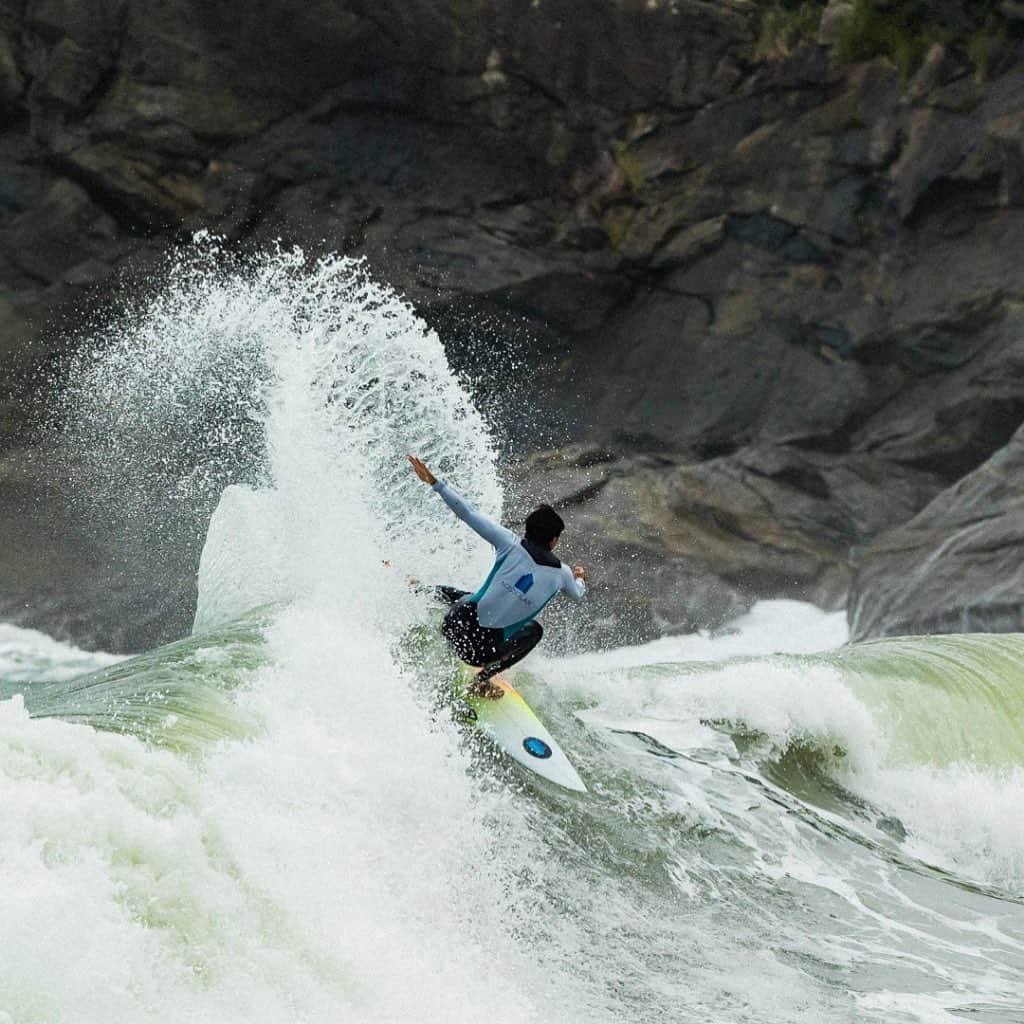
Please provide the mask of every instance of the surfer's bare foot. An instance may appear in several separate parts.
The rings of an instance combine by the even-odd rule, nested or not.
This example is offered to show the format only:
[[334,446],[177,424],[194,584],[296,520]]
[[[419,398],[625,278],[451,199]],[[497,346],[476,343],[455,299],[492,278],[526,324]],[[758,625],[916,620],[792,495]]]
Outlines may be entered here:
[[504,692],[501,687],[495,684],[488,679],[479,680],[470,685],[466,691],[468,695],[481,698],[497,700],[503,696]]

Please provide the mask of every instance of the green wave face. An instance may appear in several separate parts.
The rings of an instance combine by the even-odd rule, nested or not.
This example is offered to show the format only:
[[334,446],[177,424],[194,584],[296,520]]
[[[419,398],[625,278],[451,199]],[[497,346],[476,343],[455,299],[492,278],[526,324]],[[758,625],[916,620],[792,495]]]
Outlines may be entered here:
[[195,755],[215,740],[250,737],[256,729],[255,719],[240,707],[235,694],[266,660],[263,638],[264,612],[255,612],[228,625],[180,640],[69,680],[45,681],[30,683],[0,681],[0,701],[22,693],[28,713],[34,718],[56,718],[138,738],[151,745]]
[[960,763],[998,771],[1024,768],[1024,634],[960,634],[919,637],[899,637],[847,645],[828,653],[732,658],[722,662],[676,662],[635,666],[620,676],[640,686],[673,679],[690,697],[679,702],[705,720],[718,723],[734,734],[762,735],[779,753],[791,744],[818,748],[821,755],[855,754],[870,741],[876,749],[860,751],[867,759],[884,757],[887,763],[945,767]]
[[824,659],[838,667],[851,688],[871,710],[889,738],[892,757],[943,768],[958,763],[1001,769],[1024,766],[1024,634],[964,635],[895,638],[851,645]]

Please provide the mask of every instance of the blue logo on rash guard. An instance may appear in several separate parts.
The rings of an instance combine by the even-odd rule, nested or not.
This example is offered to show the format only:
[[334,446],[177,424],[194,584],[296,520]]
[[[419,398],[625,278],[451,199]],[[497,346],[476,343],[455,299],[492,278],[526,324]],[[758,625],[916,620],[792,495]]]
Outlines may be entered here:
[[524,594],[530,590],[535,582],[532,573],[527,573],[519,578],[514,585],[517,590]]

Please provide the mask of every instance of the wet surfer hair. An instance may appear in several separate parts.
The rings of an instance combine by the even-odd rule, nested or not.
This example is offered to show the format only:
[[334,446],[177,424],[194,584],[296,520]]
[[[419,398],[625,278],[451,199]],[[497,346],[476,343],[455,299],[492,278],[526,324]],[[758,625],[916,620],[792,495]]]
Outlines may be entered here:
[[526,530],[526,539],[536,544],[547,545],[564,531],[564,521],[550,505],[541,505],[528,515],[525,522]]

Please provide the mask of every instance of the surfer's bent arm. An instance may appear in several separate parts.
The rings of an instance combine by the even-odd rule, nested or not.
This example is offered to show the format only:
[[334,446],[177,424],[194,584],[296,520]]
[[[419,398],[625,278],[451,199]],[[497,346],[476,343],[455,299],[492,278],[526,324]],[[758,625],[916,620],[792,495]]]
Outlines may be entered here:
[[437,480],[432,489],[437,492],[456,516],[464,522],[480,536],[499,550],[510,547],[518,543],[518,536],[486,516],[469,504],[443,480]]
[[573,570],[567,565],[563,565],[562,569],[563,577],[562,589],[569,597],[575,601],[580,601],[585,596],[587,589],[585,580],[580,576],[575,574]]

